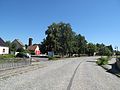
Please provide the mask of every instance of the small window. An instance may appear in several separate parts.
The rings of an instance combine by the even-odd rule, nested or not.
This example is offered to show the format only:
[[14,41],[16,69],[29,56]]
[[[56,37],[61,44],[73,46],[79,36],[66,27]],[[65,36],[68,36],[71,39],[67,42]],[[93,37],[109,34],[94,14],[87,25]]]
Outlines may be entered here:
[[3,54],[5,51],[5,49],[3,49]]

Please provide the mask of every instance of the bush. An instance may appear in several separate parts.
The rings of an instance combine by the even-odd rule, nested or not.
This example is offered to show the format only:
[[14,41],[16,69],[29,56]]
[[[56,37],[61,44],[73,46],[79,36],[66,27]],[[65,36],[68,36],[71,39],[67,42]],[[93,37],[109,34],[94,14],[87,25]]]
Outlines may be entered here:
[[48,57],[49,60],[54,60],[56,58],[52,57]]
[[110,57],[103,57],[99,58],[96,62],[98,65],[104,65],[108,64],[108,62],[110,59]]
[[32,55],[35,55],[35,52],[34,51],[30,51],[31,56]]
[[17,54],[16,57],[24,58],[28,58],[30,57],[26,55],[28,54],[21,52]]
[[60,58],[62,57],[58,55],[54,55],[55,58]]
[[55,56],[53,57],[48,57],[48,60],[57,60],[61,57]]
[[17,52],[25,53],[29,53],[31,52],[22,48],[19,48],[18,47]]
[[19,48],[18,47],[17,52],[23,52],[26,51],[22,48]]

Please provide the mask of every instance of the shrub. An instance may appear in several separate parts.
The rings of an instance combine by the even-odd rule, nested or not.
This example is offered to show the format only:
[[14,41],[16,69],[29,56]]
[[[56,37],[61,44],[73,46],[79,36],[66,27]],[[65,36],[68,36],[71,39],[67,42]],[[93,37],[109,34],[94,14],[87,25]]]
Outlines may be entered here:
[[19,48],[18,47],[17,52],[23,52],[26,51],[22,48]]
[[55,58],[60,58],[62,57],[58,55],[54,55]]
[[22,48],[18,48],[17,52],[25,53],[29,53],[31,52]]
[[34,51],[30,51],[31,56],[32,55],[35,55],[35,52]]
[[108,64],[108,62],[110,59],[110,57],[103,57],[99,58],[96,62],[98,65],[104,65]]
[[56,58],[52,57],[48,57],[49,60],[54,60]]
[[21,52],[17,54],[16,57],[24,58],[28,58],[30,57],[26,55],[28,54]]

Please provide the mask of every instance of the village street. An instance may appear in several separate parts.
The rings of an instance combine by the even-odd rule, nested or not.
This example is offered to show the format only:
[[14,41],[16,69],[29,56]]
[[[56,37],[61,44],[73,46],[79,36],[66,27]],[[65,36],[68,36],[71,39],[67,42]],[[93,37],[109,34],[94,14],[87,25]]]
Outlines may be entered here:
[[81,57],[79,58],[68,58],[63,60],[53,61],[44,61],[38,62],[41,64],[35,66],[37,67],[40,65],[40,66],[44,66],[43,67],[33,70],[22,73],[16,75],[12,75],[12,76],[6,78],[0,79],[0,90],[120,90],[120,79],[114,75],[105,71],[102,67],[98,66],[97,66],[95,62],[97,57]]

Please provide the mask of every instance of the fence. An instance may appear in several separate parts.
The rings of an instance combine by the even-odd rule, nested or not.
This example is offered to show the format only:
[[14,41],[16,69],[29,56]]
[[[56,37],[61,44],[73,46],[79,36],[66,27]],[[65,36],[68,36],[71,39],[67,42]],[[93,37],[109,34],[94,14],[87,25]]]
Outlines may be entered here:
[[31,58],[16,58],[18,59],[15,58],[13,59],[0,59],[0,70],[4,70],[12,68],[22,67],[23,66],[30,65],[31,63]]

